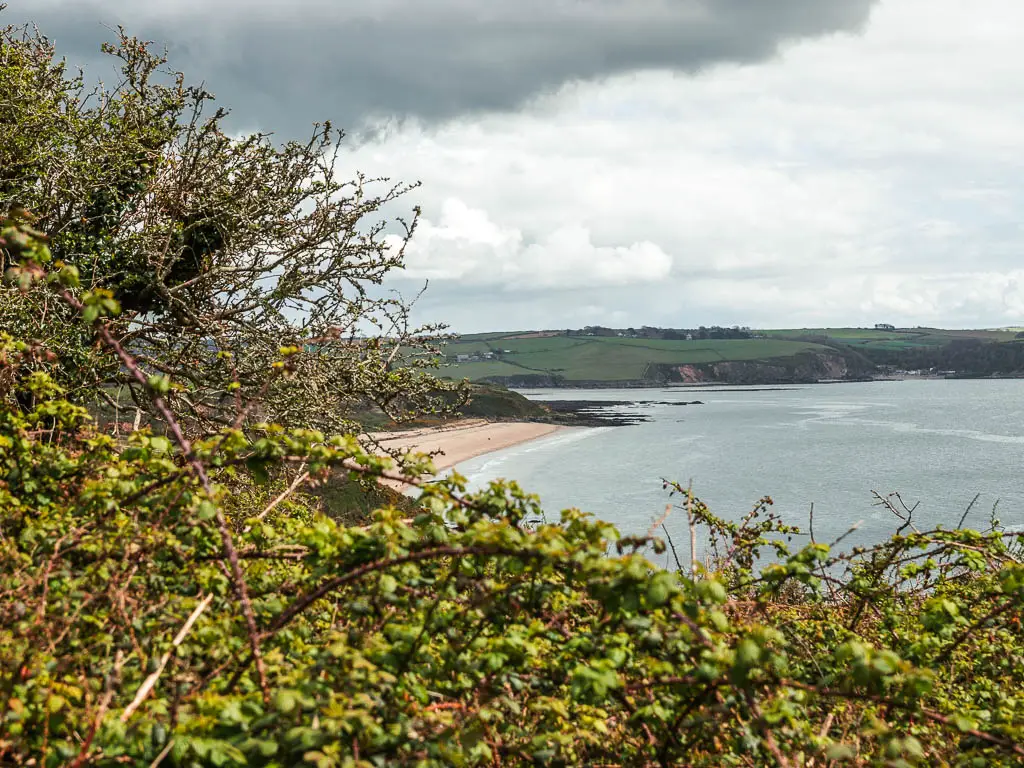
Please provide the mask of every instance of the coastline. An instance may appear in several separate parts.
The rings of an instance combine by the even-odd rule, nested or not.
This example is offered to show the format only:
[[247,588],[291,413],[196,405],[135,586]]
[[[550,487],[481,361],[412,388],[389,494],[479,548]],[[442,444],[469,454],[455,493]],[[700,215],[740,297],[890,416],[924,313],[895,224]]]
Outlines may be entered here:
[[[567,428],[561,425],[536,422],[494,422],[481,419],[473,419],[439,427],[431,427],[395,432],[379,432],[371,435],[372,440],[381,447],[390,451],[403,451],[434,454],[433,461],[438,473],[451,468],[462,462],[489,453],[536,440]],[[405,485],[394,481],[383,481],[395,487]]]

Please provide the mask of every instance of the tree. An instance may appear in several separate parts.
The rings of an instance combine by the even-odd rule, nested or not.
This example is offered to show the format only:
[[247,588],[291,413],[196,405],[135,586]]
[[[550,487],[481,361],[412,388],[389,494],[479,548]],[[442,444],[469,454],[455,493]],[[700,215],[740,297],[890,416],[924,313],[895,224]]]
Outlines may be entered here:
[[[354,411],[374,404],[393,417],[443,407],[439,391],[451,388],[426,373],[436,362],[442,327],[412,325],[409,303],[381,287],[388,274],[402,267],[405,243],[415,230],[417,210],[409,221],[384,217],[413,187],[365,177],[340,182],[337,166],[344,136],[327,124],[316,126],[309,141],[274,144],[266,134],[234,138],[223,130],[224,109],[210,110],[212,95],[165,68],[166,60],[145,43],[124,34],[104,50],[118,61],[122,78],[115,87],[86,89],[82,75],[71,76],[50,43],[35,31],[7,27],[0,42],[0,90],[13,108],[4,112],[4,140],[0,148],[0,211],[19,205],[32,213],[36,227],[48,233],[54,258],[77,269],[85,289],[107,291],[123,311],[112,329],[151,374],[168,376],[176,385],[171,397],[188,413],[187,425],[201,431],[223,421],[239,397],[258,404],[257,415],[298,425],[337,428]],[[99,392],[113,404],[127,390],[138,406],[152,411],[151,397],[117,367],[101,368],[90,354],[94,340],[87,334],[68,338],[66,310],[45,312],[42,295],[17,296],[8,289],[0,300],[0,327],[20,337],[46,340],[62,358],[60,379],[72,395]],[[267,375],[281,347],[301,347],[307,352],[281,367],[290,375]]]

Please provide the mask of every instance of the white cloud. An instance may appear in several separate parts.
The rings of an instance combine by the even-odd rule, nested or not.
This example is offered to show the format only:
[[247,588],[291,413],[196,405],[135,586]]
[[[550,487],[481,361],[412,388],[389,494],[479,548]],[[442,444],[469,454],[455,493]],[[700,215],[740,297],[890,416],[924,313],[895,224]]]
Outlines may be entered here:
[[623,245],[596,246],[587,227],[570,225],[547,232],[537,242],[528,242],[519,228],[498,226],[484,211],[471,208],[458,199],[448,199],[442,204],[440,220],[436,225],[428,219],[421,220],[416,237],[406,248],[406,273],[408,277],[459,281],[463,285],[493,285],[512,289],[578,287],[637,284],[666,278],[671,270],[673,260],[657,246],[647,241]]
[[[353,153],[352,166],[425,182],[419,197],[427,221],[410,252],[410,276],[434,278],[424,309],[464,330],[615,321],[626,325],[735,323],[778,326],[885,322],[971,326],[1018,324],[1024,320],[1024,229],[1019,222],[1024,203],[1024,105],[1018,96],[1024,68],[1019,29],[1024,29],[1024,5],[1008,0],[882,0],[863,36],[843,35],[793,44],[778,60],[756,65],[718,67],[694,78],[653,71],[565,89],[515,113],[466,118],[428,129],[409,123]],[[464,287],[505,286],[519,291],[490,291],[481,299]]]

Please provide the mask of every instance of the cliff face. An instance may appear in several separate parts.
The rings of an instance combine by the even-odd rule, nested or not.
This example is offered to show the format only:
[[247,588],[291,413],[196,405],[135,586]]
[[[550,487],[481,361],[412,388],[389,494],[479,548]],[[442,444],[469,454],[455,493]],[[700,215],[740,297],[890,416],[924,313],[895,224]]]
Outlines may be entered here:
[[815,353],[802,353],[791,358],[758,361],[726,362],[676,366],[659,366],[657,371],[651,371],[652,377],[670,383],[784,384],[789,383],[812,383],[824,380],[847,380],[864,378],[872,375],[873,367],[867,361],[838,353]]
[[563,387],[592,388],[626,388],[675,384],[719,383],[728,384],[797,384],[833,380],[856,380],[870,377],[876,369],[870,362],[858,354],[835,350],[827,352],[805,352],[789,358],[776,358],[759,361],[741,361],[695,364],[650,364],[642,380],[599,381],[567,380],[555,375],[535,374],[507,377],[491,377],[486,380],[512,388],[540,388]]

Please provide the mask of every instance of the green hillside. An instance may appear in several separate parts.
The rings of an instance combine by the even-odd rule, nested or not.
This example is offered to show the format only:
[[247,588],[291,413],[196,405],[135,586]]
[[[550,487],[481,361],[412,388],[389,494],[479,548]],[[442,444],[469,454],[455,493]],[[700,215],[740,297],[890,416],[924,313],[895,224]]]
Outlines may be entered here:
[[[443,372],[445,376],[475,380],[492,377],[535,375],[557,376],[567,381],[635,381],[644,379],[651,364],[681,365],[739,361],[755,361],[788,358],[807,351],[830,351],[826,346],[805,341],[781,339],[700,340],[659,340],[615,337],[550,335],[544,336],[523,333],[500,337],[489,335],[473,338],[463,338],[448,345],[445,351],[451,361],[460,355],[469,356],[472,360],[450,364]],[[494,359],[481,359],[490,354]]]
[[[879,365],[891,368],[949,370],[972,375],[1015,372],[1020,368],[1016,347],[1020,345],[1015,329],[983,330],[951,330],[932,328],[800,328],[763,330],[733,329],[751,338],[708,338],[710,333],[729,333],[730,329],[671,330],[644,328],[641,332],[594,327],[578,331],[534,331],[494,332],[462,336],[447,345],[445,352],[448,363],[440,375],[453,379],[490,380],[509,385],[536,385],[627,382],[663,383],[680,380],[675,367],[689,365],[700,367],[696,380],[741,383],[777,383],[871,376]],[[737,363],[723,369],[716,363]]]
[[871,328],[815,328],[766,330],[761,333],[772,338],[796,340],[810,340],[839,343],[856,348],[895,350],[935,347],[942,347],[956,340],[973,339],[985,342],[1001,342],[1014,340],[1016,333],[1009,330],[951,330],[919,327],[905,329],[883,330]]

